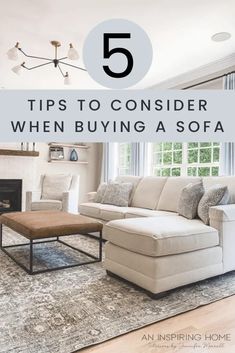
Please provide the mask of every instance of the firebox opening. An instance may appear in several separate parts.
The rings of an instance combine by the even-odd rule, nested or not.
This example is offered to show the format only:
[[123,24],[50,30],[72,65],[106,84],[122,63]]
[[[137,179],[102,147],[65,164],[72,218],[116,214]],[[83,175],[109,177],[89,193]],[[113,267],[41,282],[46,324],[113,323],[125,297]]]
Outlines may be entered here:
[[22,209],[22,180],[20,179],[0,179],[0,213],[19,211],[23,210]]

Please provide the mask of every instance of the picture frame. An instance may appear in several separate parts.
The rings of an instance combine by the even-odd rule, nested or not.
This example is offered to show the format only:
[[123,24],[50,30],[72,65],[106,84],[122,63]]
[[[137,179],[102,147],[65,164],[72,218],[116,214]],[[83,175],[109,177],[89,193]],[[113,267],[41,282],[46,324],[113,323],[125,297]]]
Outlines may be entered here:
[[54,146],[50,146],[49,151],[49,156],[50,160],[63,160],[64,158],[64,148],[59,146],[58,147]]

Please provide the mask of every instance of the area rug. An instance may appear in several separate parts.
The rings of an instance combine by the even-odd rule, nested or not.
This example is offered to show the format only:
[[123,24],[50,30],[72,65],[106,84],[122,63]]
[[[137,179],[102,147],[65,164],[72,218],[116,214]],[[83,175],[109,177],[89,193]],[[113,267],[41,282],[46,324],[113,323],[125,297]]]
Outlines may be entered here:
[[[231,273],[174,291],[166,297],[156,300],[152,300],[144,293],[123,282],[107,276],[101,263],[93,264],[65,270],[32,276],[28,275],[20,268],[0,250],[0,353],[70,353],[88,346],[93,345],[156,322],[196,308],[235,294],[235,273]],[[36,250],[37,266],[49,266],[59,259],[60,263],[78,260],[77,255],[72,250],[51,244],[38,245]],[[75,236],[68,239],[70,243],[95,253],[98,245],[96,240],[86,238],[82,236]],[[8,243],[16,243],[23,240],[11,231],[4,229],[4,236]],[[14,254],[23,261],[27,261],[28,255],[27,246],[23,249],[17,249]]]

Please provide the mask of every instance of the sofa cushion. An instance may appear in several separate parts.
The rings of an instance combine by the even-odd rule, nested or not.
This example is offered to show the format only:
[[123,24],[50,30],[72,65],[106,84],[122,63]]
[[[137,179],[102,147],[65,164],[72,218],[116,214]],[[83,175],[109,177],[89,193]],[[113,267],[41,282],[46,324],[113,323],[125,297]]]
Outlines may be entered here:
[[177,212],[180,196],[183,188],[190,183],[194,184],[200,182],[202,178],[196,177],[169,177],[166,182],[162,191],[157,207],[158,210],[163,210]]
[[100,218],[100,207],[103,205],[99,203],[89,202],[87,203],[83,203],[79,205],[79,213],[82,215],[90,217],[99,218]]
[[33,211],[50,210],[62,210],[62,201],[56,200],[37,200],[39,201],[32,202],[31,205],[31,210]]
[[106,221],[114,220],[118,219],[122,219],[125,217],[125,213],[127,212],[129,208],[127,207],[120,207],[118,206],[98,203],[94,203],[88,202],[90,203],[84,203],[80,204],[79,209],[79,213],[82,215],[99,219]]
[[103,204],[107,204],[114,205],[122,207],[128,207],[131,193],[133,187],[133,183],[124,183],[110,182],[108,184],[101,202]]
[[150,209],[155,209],[157,205],[162,191],[167,179],[166,177],[144,177],[139,183],[135,191],[131,204],[132,207],[138,207]]
[[42,199],[61,200],[62,200],[63,193],[68,191],[70,187],[72,179],[72,175],[58,174],[52,175],[54,174],[50,175],[45,175],[43,179],[42,190]]
[[197,211],[198,205],[204,193],[204,188],[202,182],[198,182],[200,183],[193,184],[191,183],[185,186],[182,190],[179,201],[178,208],[178,213],[183,216],[189,219],[193,219],[197,217]]
[[121,207],[113,205],[108,205],[102,204],[100,208],[100,214],[99,216],[102,220],[107,221],[115,220],[125,218],[125,215],[129,208],[127,207]]
[[130,203],[128,204],[131,204],[136,188],[141,180],[143,178],[139,176],[135,176],[127,175],[125,176],[120,176],[116,177],[115,181],[119,183],[132,183],[133,187],[130,196]]
[[118,220],[109,222],[105,225],[103,230],[105,239],[116,245],[138,253],[150,256],[162,256],[187,252],[215,246],[219,244],[219,238],[217,230],[211,227],[207,226],[200,220],[189,220],[180,216],[173,216],[171,217],[153,217]]
[[205,190],[207,190],[211,187],[219,184],[222,186],[226,186],[228,187],[229,197],[230,195],[228,203],[231,204],[235,204],[235,176],[219,176],[217,177],[204,177],[203,179],[203,183]]
[[125,215],[126,218],[131,218],[146,217],[150,217],[169,216],[174,216],[178,214],[174,212],[162,211],[146,209],[141,208],[129,207]]
[[98,188],[97,191],[94,196],[93,201],[97,203],[101,203],[105,193],[107,187],[107,183],[101,183]]
[[198,206],[198,215],[202,221],[206,224],[209,224],[209,211],[210,207],[212,207],[221,204],[219,205],[224,205],[228,203],[229,197],[228,190],[227,186],[215,185],[213,186],[207,190],[201,199]]

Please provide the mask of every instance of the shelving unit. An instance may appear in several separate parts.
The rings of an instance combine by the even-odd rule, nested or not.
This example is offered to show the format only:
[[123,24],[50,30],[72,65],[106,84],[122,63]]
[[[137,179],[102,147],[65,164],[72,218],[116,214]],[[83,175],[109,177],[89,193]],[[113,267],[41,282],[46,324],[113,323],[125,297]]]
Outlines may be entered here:
[[18,150],[4,149],[0,149],[0,156],[10,156],[27,157],[37,157],[39,156],[39,152],[37,151],[26,151]]
[[84,145],[73,144],[63,143],[53,143],[55,142],[47,144],[51,147],[62,147],[73,148],[84,149],[88,149],[91,147]]
[[[48,143],[49,148],[50,147],[59,147],[73,149],[88,150],[90,147],[86,145],[82,145],[69,143],[63,143],[52,142]],[[60,164],[58,163],[74,164],[87,165],[88,163],[88,161],[82,160],[75,161],[71,161],[67,159],[58,160],[52,159],[54,160],[48,160],[48,163],[55,163]]]
[[52,163],[57,163],[62,164],[60,163],[75,164],[83,164],[85,165],[89,163],[86,161],[78,161],[62,160],[51,160],[47,162]]

